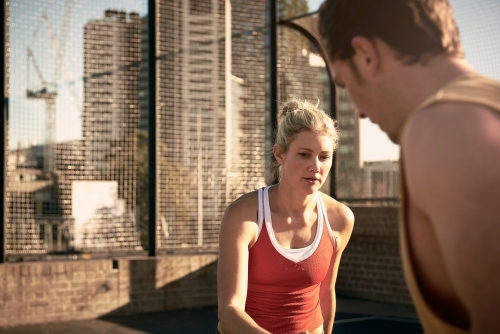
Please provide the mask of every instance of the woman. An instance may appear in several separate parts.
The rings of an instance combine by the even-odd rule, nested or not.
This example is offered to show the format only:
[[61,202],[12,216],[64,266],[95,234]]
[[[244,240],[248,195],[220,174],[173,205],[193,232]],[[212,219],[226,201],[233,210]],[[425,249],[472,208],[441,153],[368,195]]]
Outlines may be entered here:
[[245,194],[229,205],[224,214],[220,228],[218,274],[218,332],[223,334],[238,333],[308,333],[319,334],[332,332],[335,310],[335,284],[340,258],[352,232],[354,218],[350,209],[318,190],[324,184],[332,165],[332,157],[338,143],[339,136],[335,121],[314,105],[305,101],[292,100],[285,105],[280,114],[276,140],[273,150],[276,161],[272,171],[279,179],[278,184]]

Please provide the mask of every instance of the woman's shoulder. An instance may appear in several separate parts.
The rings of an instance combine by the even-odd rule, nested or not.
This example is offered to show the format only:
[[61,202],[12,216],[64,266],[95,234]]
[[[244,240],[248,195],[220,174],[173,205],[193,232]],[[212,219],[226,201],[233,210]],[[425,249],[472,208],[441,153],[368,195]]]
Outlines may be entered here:
[[336,200],[330,196],[324,193],[320,192],[321,199],[322,199],[332,228],[336,227],[336,229],[351,228],[351,230],[355,219],[352,210],[346,205]]
[[224,220],[228,220],[228,219],[232,222],[240,222],[249,221],[257,223],[258,205],[258,189],[244,194],[239,197],[227,206],[224,215]]
[[225,240],[245,240],[244,242],[249,244],[254,243],[258,235],[258,191],[253,191],[242,195],[228,205],[224,213],[221,224],[221,230],[220,241]]
[[231,203],[227,207],[226,211],[237,211],[241,213],[248,211],[256,212],[255,211],[258,207],[258,189],[244,194],[240,196]]

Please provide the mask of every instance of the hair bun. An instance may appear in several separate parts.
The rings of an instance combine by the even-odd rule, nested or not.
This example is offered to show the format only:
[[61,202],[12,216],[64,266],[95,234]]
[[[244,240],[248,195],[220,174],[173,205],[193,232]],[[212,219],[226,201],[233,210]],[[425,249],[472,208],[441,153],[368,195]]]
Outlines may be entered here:
[[278,118],[281,120],[288,114],[292,113],[295,111],[303,108],[303,104],[302,101],[296,99],[292,99],[292,100],[287,101],[282,108]]

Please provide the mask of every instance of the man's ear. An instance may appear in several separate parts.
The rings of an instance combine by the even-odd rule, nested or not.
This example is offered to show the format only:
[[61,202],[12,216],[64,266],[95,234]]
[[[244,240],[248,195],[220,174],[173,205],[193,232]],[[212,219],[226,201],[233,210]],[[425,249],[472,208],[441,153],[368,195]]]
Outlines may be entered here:
[[353,60],[358,68],[363,74],[367,74],[374,75],[378,70],[380,66],[380,55],[376,45],[372,39],[362,36],[356,36],[351,40],[351,44],[355,52],[353,56]]
[[273,153],[275,158],[277,162],[281,165],[284,159],[283,154],[285,153],[279,144],[274,144],[273,149]]

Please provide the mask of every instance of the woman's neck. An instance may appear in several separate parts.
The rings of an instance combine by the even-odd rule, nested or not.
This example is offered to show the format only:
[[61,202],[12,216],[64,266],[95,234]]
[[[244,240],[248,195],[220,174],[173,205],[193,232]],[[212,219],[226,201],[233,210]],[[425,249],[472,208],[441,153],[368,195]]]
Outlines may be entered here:
[[273,211],[278,211],[291,217],[296,216],[303,216],[310,212],[314,211],[316,207],[316,193],[308,194],[298,192],[285,184],[279,183],[270,188],[269,197],[273,204]]

